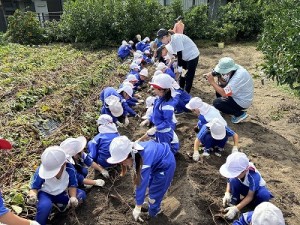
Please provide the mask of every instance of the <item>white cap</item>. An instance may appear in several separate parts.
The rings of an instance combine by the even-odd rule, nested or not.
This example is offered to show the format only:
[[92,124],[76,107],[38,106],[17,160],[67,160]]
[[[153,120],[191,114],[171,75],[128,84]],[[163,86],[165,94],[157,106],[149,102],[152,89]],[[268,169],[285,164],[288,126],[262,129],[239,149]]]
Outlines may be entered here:
[[164,69],[169,68],[162,62],[158,63],[158,64],[156,68],[156,70],[158,70],[162,71]]
[[146,54],[150,54],[150,51],[149,50],[145,50],[144,53]]
[[132,87],[131,87],[128,85],[122,85],[124,86],[116,91],[119,93],[121,93],[123,91],[129,95],[131,98],[133,94],[133,90]]
[[131,45],[135,44],[134,43],[131,39],[128,43]]
[[156,98],[157,97],[152,96],[148,96],[146,99],[145,104],[146,102],[146,107],[148,108],[152,106],[153,105]]
[[150,85],[154,87],[158,87],[162,89],[168,89],[172,88],[172,84],[173,80],[168,74],[163,73],[158,75],[154,77],[153,78],[153,82],[150,82]]
[[225,138],[226,134],[226,130],[225,126],[218,118],[214,118],[213,120],[206,124],[206,126],[210,128],[211,136],[216,140],[221,140]]
[[137,64],[133,62],[133,63],[130,64],[130,69],[140,69],[140,66]]
[[167,48],[168,54],[172,55],[177,53],[175,52],[170,44],[168,44],[165,46],[166,50]]
[[128,44],[124,39],[122,42],[123,47],[125,45],[129,45]]
[[138,41],[141,41],[141,35],[139,34],[137,34],[136,37]]
[[245,153],[239,152],[234,152],[227,157],[226,162],[226,163],[221,166],[219,170],[219,171],[221,174],[223,176],[227,178],[234,178],[238,176],[245,170],[249,167],[249,160],[246,155]]
[[210,105],[202,101],[202,99],[198,97],[194,97],[190,99],[189,103],[186,104],[186,108],[190,109],[191,110],[195,109],[199,109],[201,114],[203,115],[207,114],[207,113],[211,107]]
[[132,88],[133,90],[134,86],[134,85],[128,81],[127,80],[124,80],[123,84],[122,82],[122,86],[128,86]]
[[108,97],[105,100],[105,102],[108,106],[110,111],[114,117],[118,117],[122,115],[123,113],[123,108],[121,103],[119,97],[115,96],[116,95],[112,95]]
[[142,150],[144,149],[142,146],[135,142],[131,142],[126,136],[120,136],[115,138],[114,138],[111,143],[109,149],[111,157],[107,159],[107,162],[111,164],[115,164],[119,163],[123,161],[128,158],[129,153],[133,151],[134,150]]
[[155,71],[153,76],[156,76],[163,73],[161,70],[157,70]]
[[80,152],[84,149],[87,143],[87,141],[85,137],[83,136],[79,136],[81,137],[73,138],[68,138],[60,144],[60,146],[65,152],[67,156],[68,161],[72,163],[73,164],[75,164],[74,160],[71,158]]
[[264,202],[260,204],[255,208],[255,209],[252,216],[252,225],[285,225],[285,223],[283,215],[280,209],[271,203],[269,202]]
[[49,179],[55,177],[58,173],[60,171],[61,167],[65,162],[67,158],[67,157],[63,149],[59,146],[51,146],[47,148],[46,148],[41,157],[41,165],[39,169],[39,176],[43,179]]
[[128,82],[133,81],[138,81],[138,80],[134,74],[129,74],[126,79],[126,81],[130,81]]
[[177,90],[178,89],[180,89],[180,87],[177,81],[172,78],[173,79],[172,83],[172,87]]
[[148,69],[145,68],[143,69],[138,73],[143,76],[148,77]]
[[146,41],[150,42],[150,38],[149,37],[145,37],[143,40],[143,42],[148,42]]
[[97,120],[97,124],[100,125],[105,125],[111,123],[113,123],[113,119],[110,115],[106,114],[103,114],[99,116]]

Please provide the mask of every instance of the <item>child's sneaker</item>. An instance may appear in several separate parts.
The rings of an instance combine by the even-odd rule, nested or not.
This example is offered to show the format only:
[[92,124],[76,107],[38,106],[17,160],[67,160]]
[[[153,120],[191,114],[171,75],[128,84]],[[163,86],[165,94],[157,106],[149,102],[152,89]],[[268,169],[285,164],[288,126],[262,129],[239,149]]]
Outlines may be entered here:
[[210,156],[210,149],[208,149],[204,147],[203,150],[203,154],[201,155],[208,157]]
[[233,116],[232,115],[231,122],[236,124],[239,123],[248,117],[248,114],[245,112],[244,111],[242,115],[237,117]]
[[214,150],[214,154],[219,157],[223,156],[222,155],[223,150],[224,152],[224,148],[216,147]]

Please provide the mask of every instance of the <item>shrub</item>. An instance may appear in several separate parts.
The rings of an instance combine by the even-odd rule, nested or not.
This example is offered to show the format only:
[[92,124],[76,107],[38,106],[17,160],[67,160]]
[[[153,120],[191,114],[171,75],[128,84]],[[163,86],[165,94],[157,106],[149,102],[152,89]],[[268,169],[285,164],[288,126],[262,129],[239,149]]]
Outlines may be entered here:
[[300,27],[300,16],[299,12],[300,4],[299,0],[280,0],[276,1],[271,1],[266,7],[266,12],[264,16],[265,21],[264,24],[264,28],[259,43],[259,48],[263,51],[266,63],[262,64],[263,69],[267,76],[275,80],[280,84],[288,84],[292,87],[296,82],[300,84],[300,37],[299,33]]
[[44,31],[42,27],[40,25],[35,13],[29,11],[27,12],[23,12],[17,9],[13,15],[13,16],[8,17],[8,29],[5,35],[6,38],[11,42],[13,42],[23,44],[40,44],[46,42],[46,39],[44,35]]

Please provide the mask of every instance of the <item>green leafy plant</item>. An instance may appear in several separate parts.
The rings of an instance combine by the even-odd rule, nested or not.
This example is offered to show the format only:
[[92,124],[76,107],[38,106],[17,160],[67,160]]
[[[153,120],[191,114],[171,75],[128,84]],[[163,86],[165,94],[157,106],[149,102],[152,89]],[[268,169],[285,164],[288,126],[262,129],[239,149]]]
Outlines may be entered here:
[[40,25],[35,13],[29,11],[27,12],[19,11],[21,10],[16,10],[13,16],[9,16],[8,19],[8,29],[5,35],[6,38],[11,42],[13,42],[23,44],[38,44],[45,43],[46,39],[44,35],[44,30]]

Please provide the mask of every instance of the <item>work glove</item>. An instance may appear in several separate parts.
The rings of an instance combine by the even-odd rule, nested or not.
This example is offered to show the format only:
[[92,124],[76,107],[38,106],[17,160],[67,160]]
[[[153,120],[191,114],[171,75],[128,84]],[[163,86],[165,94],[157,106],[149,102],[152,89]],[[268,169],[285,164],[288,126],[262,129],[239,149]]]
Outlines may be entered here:
[[193,160],[197,162],[197,160],[198,162],[200,158],[200,154],[199,151],[197,151],[193,153]]
[[118,121],[116,121],[116,124],[120,127],[124,127],[124,124]]
[[233,220],[236,215],[239,211],[237,207],[235,206],[231,206],[233,207],[228,207],[223,211],[228,213],[225,214],[225,218],[230,219],[228,220]]
[[97,182],[95,184],[95,186],[97,186],[103,187],[105,185],[105,181],[101,179],[98,179],[93,181]]
[[104,176],[102,177],[109,178],[110,177],[108,171],[104,169],[101,171],[101,174]]
[[223,203],[223,207],[225,207],[230,203],[231,199],[231,197],[232,197],[230,192],[225,192],[223,199],[222,198]]
[[181,73],[183,72],[183,68],[180,66],[178,66],[177,69],[178,73],[182,74]]
[[129,125],[129,121],[128,117],[125,117],[124,124],[125,127]]
[[150,122],[147,118],[146,120],[142,121],[139,126],[141,127],[145,126],[147,126],[151,123]]
[[147,132],[147,135],[150,136],[151,136],[155,135],[156,131],[156,127],[154,127],[150,128]]
[[135,207],[132,213],[135,221],[136,221],[140,218],[141,210],[141,206],[135,206]]
[[32,195],[29,196],[27,200],[27,203],[30,205],[35,205],[37,203],[38,199],[37,200],[37,195],[32,194]]
[[72,207],[77,207],[79,203],[77,198],[75,197],[70,197],[69,201],[69,205]]
[[30,225],[40,225],[38,222],[34,221],[30,221]]
[[145,100],[142,99],[138,100],[138,103],[144,103],[144,101]]
[[233,146],[232,151],[231,153],[238,152],[238,147],[237,146]]

